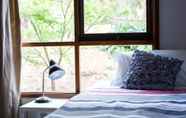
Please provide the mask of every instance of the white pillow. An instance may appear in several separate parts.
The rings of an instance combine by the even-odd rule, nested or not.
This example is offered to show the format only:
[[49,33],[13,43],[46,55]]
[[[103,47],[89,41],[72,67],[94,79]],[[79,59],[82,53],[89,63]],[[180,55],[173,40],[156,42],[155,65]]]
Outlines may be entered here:
[[130,62],[131,60],[131,56],[129,55],[124,54],[120,53],[119,53],[115,55],[114,54],[114,59],[116,63],[116,70],[114,74],[114,75],[113,79],[114,78],[111,83],[111,86],[115,86],[120,87],[123,85],[123,77],[126,73],[129,67]]
[[176,58],[177,58],[184,61],[184,63],[182,65],[181,69],[176,78],[175,87],[177,89],[182,88],[186,88],[186,50],[156,50],[152,51],[152,53],[157,54],[163,56],[171,57]]

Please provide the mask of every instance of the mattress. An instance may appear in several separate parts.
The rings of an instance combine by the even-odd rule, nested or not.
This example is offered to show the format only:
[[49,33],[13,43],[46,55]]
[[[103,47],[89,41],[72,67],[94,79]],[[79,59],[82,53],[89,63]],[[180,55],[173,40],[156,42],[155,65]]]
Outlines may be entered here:
[[173,91],[167,91],[139,90],[132,90],[122,89],[114,87],[109,87],[105,88],[94,88],[88,91],[89,92],[82,93],[76,96],[71,99],[62,107],[46,117],[47,118],[186,118],[186,90],[184,89],[177,90]]

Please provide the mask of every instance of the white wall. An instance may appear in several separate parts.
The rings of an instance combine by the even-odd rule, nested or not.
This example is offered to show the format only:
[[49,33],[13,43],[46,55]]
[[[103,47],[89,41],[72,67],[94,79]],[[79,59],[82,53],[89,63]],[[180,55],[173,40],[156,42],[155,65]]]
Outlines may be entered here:
[[160,2],[160,48],[163,49],[186,49],[186,0],[159,0]]

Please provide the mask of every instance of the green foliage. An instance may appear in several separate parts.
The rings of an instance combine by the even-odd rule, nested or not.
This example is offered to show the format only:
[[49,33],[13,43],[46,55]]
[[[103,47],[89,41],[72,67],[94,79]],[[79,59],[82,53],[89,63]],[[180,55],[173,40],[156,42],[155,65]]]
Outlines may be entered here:
[[101,49],[102,51],[106,51],[110,53],[111,54],[113,54],[119,52],[133,52],[135,50],[143,50],[148,51],[152,50],[152,46],[148,45],[132,45],[118,46],[112,45],[114,46],[110,46],[102,47]]
[[[107,27],[111,26],[112,29],[109,30],[112,30],[114,32],[145,32],[146,30],[146,17],[146,0],[85,0],[85,9],[84,7],[85,15],[85,27],[86,27],[85,31],[88,32],[91,28],[96,26],[100,27],[107,26]],[[104,31],[106,29],[103,29],[103,33]]]
[[[63,41],[67,36],[69,39],[69,35],[73,35],[73,7],[72,0],[68,0],[64,1],[60,0],[21,0],[20,2],[21,7],[20,8],[22,23],[23,25],[27,23],[27,27],[21,27],[23,28],[22,33],[23,31],[23,40],[26,41],[37,41],[41,42],[56,41]],[[27,36],[31,36],[32,37],[27,37]]]
[[[22,39],[23,41],[40,42],[48,42],[63,41],[72,40],[72,36],[74,31],[73,10],[73,4],[72,0],[64,0],[66,1],[60,0],[20,0],[20,12],[22,23]],[[44,48],[37,48],[26,50],[25,48],[23,51],[23,56],[26,61],[36,65],[38,64],[47,65],[49,61],[50,57],[55,57],[50,53],[51,49],[47,48],[46,48],[42,47]],[[54,54],[60,55],[55,58],[55,60],[59,63],[61,63],[62,57],[63,55],[63,61],[67,62],[68,64],[69,56],[67,56],[72,54],[67,50],[60,48],[56,47],[58,48]]]

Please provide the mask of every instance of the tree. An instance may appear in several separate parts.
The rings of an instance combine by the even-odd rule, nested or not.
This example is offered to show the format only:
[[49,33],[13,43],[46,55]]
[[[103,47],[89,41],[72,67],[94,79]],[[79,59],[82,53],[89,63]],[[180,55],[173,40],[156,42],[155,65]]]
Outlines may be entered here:
[[[23,40],[26,41],[44,42],[53,41],[63,41],[67,39],[68,40],[73,34],[73,14],[72,9],[73,11],[72,4],[72,0],[62,1],[42,0],[22,0],[20,6],[21,4],[21,17],[23,25],[22,30],[23,36]],[[25,50],[28,51],[24,53],[24,59],[31,63],[36,64],[41,64],[47,66],[49,62],[50,58],[48,49],[46,47],[42,47],[42,49],[33,48],[32,50]],[[62,57],[64,58],[68,56],[67,55],[68,49],[62,50],[62,48],[58,48],[57,54],[58,53],[59,56],[57,61],[59,65],[60,63],[61,65]],[[31,58],[37,55],[37,56],[43,60],[39,62],[36,58]],[[52,90],[56,90],[53,82],[52,85]]]

